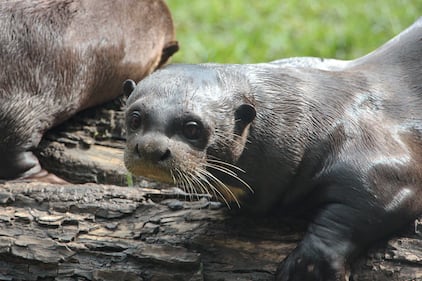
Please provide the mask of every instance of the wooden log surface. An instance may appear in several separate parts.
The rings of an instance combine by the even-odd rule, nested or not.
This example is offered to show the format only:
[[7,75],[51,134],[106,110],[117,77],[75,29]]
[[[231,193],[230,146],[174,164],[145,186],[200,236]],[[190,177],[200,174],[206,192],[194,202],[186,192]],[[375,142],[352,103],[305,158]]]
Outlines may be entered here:
[[[191,196],[174,187],[168,187],[140,178],[135,179],[135,187],[127,187],[127,173],[122,163],[124,140],[122,102],[118,100],[104,106],[83,113],[46,135],[38,152],[44,167],[73,183],[64,186],[29,182],[7,182],[0,185],[0,280],[192,280],[221,281],[272,280],[278,263],[292,250],[301,238],[306,227],[303,223],[292,219],[272,217],[256,218],[240,214],[205,196]],[[381,241],[360,259],[352,265],[352,280],[422,280],[422,216],[396,236],[387,241]]]

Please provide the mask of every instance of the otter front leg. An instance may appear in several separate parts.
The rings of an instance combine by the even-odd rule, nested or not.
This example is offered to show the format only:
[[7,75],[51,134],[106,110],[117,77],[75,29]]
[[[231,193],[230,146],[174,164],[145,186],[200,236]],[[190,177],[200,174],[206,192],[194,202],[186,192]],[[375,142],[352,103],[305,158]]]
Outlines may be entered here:
[[41,167],[37,158],[31,151],[14,151],[12,147],[9,151],[3,151],[2,155],[3,159],[0,163],[0,179],[4,179],[8,180],[20,178],[24,178],[31,175],[39,173],[41,171]]
[[0,180],[18,180],[16,181],[25,180],[33,180],[50,183],[63,184],[67,183],[66,181],[58,177],[53,174],[49,173],[41,167],[39,162],[36,156],[30,151],[8,151],[1,154],[3,159],[0,163]]
[[337,215],[336,210],[342,212],[343,206],[337,205],[323,210],[317,219],[310,225],[304,238],[297,247],[281,264],[276,274],[276,281],[341,281],[348,280],[347,272],[348,266],[348,261],[359,252],[360,245],[351,239],[353,231],[348,223],[348,218]]
[[343,200],[336,200],[332,197],[328,198],[327,202],[334,202],[323,205],[309,226],[304,238],[297,247],[281,264],[276,275],[276,281],[341,281],[348,280],[349,263],[355,259],[368,245],[398,229],[410,217],[409,213],[402,212],[401,208],[394,210],[386,210],[384,206],[368,193],[361,191],[365,189],[335,189],[327,188],[321,192],[327,194],[343,193]]
[[62,179],[49,173],[41,167],[38,159],[32,151],[36,148],[41,140],[43,134],[52,124],[46,121],[45,108],[38,107],[34,108],[28,108],[28,105],[36,104],[36,97],[26,96],[12,101],[0,96],[0,181],[17,180],[19,181],[24,180],[38,181],[61,184],[67,183]]

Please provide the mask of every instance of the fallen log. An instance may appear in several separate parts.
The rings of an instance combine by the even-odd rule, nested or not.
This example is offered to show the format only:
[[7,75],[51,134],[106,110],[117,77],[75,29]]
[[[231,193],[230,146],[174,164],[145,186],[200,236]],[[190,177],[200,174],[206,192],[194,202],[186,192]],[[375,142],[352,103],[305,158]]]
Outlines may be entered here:
[[[306,226],[302,222],[286,218],[268,217],[259,219],[240,214],[205,196],[193,196],[173,187],[166,187],[142,178],[134,179],[134,187],[121,161],[124,147],[121,102],[115,101],[105,106],[85,112],[45,136],[38,153],[44,167],[71,182],[66,186],[37,183],[7,182],[0,185],[0,280],[196,280],[271,280],[278,264],[295,246],[300,239]],[[422,216],[402,232],[388,241],[382,241],[354,264],[351,271],[353,280],[422,280]]]

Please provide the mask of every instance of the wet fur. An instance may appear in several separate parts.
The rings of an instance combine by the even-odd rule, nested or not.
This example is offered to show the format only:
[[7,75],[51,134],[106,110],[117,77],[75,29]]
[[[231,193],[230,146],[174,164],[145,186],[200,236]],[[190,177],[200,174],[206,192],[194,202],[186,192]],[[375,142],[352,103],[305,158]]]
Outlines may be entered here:
[[[127,120],[131,120],[131,114],[136,111],[143,115],[141,128],[128,131],[125,162],[130,171],[141,174],[145,163],[161,171],[169,171],[189,165],[190,169],[203,169],[212,158],[230,164],[221,164],[246,182],[254,190],[250,193],[243,183],[225,171],[210,169],[227,187],[231,185],[243,187],[246,191],[241,201],[242,207],[261,213],[276,209],[311,212],[312,219],[304,239],[280,266],[276,279],[284,281],[303,280],[346,280],[350,262],[374,241],[392,234],[422,212],[422,18],[408,29],[369,55],[350,61],[324,60],[312,58],[296,58],[252,65],[171,65],[145,79],[134,90],[128,101]],[[178,120],[198,119],[204,124],[203,139],[193,142],[183,137]],[[256,118],[239,127],[247,118],[234,116],[245,105],[252,106],[256,112]],[[198,179],[180,185],[202,192],[204,188]],[[158,157],[168,150],[166,159]],[[152,152],[159,156],[150,158]]]
[[139,80],[165,62],[172,53],[162,55],[167,46],[176,45],[170,12],[162,1],[128,1],[52,0],[19,0],[0,2],[0,153],[6,156],[0,167],[0,179],[11,179],[22,176],[27,176],[28,169],[35,168],[40,169],[38,162],[31,152],[38,144],[45,131],[70,117],[78,111],[114,98],[121,94],[121,83],[128,78]]

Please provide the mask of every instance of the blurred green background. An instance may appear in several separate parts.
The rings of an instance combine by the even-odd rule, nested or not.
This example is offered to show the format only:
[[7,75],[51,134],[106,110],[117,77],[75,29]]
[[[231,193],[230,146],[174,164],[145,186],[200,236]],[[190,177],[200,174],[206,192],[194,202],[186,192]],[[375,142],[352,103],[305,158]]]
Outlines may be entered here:
[[237,63],[249,63],[269,61],[285,57],[304,56],[331,57],[341,59],[350,59],[366,54],[379,46],[407,27],[422,15],[422,0],[334,0],[320,1],[304,0],[300,1],[294,0],[203,0],[192,1],[180,0],[167,0],[175,22],[177,35],[182,49],[174,56],[173,62],[199,63],[204,62]]

